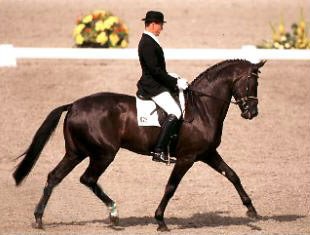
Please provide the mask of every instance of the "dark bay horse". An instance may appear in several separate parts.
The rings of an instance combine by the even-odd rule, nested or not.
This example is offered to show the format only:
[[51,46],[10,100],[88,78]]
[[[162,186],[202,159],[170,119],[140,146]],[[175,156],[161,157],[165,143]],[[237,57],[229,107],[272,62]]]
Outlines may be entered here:
[[[149,155],[159,135],[160,127],[138,127],[137,122],[135,97],[123,94],[107,93],[100,93],[82,98],[72,103],[58,107],[51,112],[37,131],[29,147],[23,155],[24,157],[13,174],[17,186],[21,183],[29,173],[38,159],[41,152],[58,123],[63,112],[67,112],[64,122],[65,156],[55,168],[48,174],[47,183],[44,189],[43,194],[34,212],[36,222],[34,227],[43,228],[42,218],[44,211],[53,189],[85,158],[89,156],[89,166],[81,177],[80,182],[90,188],[94,193],[110,209],[110,219],[113,225],[118,223],[118,215],[115,202],[107,195],[97,183],[98,179],[114,159],[119,149],[124,148],[143,155]],[[234,103],[238,105],[241,111],[241,116],[246,119],[251,119],[258,115],[258,106],[257,90],[259,69],[264,65],[265,61],[253,64],[245,60],[227,60],[213,66],[202,73],[191,83],[185,95],[186,101],[185,117],[180,129],[178,141],[175,150],[175,155],[177,159],[170,177],[166,186],[164,195],[155,213],[155,218],[158,224],[158,230],[163,231],[168,230],[164,218],[164,212],[169,201],[174,194],[182,178],[196,161],[204,162],[223,175],[234,185],[243,203],[247,208],[247,216],[252,217],[258,217],[257,213],[242,185],[238,176],[223,160],[216,149],[220,145],[223,125],[230,103]],[[233,96],[236,102],[230,101]]]

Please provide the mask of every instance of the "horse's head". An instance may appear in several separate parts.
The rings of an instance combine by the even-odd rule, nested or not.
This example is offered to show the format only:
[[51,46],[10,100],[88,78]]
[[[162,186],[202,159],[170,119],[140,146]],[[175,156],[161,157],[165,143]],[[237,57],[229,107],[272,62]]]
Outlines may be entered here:
[[258,114],[258,106],[257,108],[258,103],[257,92],[259,72],[259,68],[263,66],[264,65],[266,61],[262,61],[257,64],[252,64],[248,71],[243,73],[233,81],[233,95],[241,111],[241,116],[246,119],[251,119],[257,116]]

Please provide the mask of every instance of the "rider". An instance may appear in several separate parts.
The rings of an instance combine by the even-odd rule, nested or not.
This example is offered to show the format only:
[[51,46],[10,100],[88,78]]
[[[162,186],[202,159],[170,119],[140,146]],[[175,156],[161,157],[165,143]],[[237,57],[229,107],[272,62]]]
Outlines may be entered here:
[[176,75],[172,76],[167,73],[165,60],[163,51],[159,43],[158,37],[163,29],[163,24],[167,22],[164,20],[164,16],[161,12],[155,11],[147,11],[145,18],[141,19],[145,22],[145,29],[138,46],[138,51],[139,59],[142,70],[142,75],[137,84],[138,89],[137,94],[138,97],[150,98],[168,114],[168,115],[162,126],[157,143],[154,149],[151,153],[153,161],[168,162],[168,157],[164,154],[172,134],[176,131],[178,121],[181,117],[182,113],[180,108],[170,93],[175,92],[179,89],[185,90],[188,86],[187,80],[183,79]]

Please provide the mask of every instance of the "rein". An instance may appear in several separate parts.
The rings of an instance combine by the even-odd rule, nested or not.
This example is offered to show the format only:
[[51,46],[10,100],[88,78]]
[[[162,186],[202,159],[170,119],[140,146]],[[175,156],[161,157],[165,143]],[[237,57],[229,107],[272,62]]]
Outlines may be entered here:
[[[239,99],[235,101],[223,99],[206,93],[199,91],[190,87],[188,87],[188,91],[189,90],[196,93],[200,96],[204,96],[212,98],[226,103],[231,104],[238,105],[239,103],[243,103],[247,101],[252,99],[253,100],[258,100],[258,98],[254,96],[250,96],[247,94],[246,96]],[[258,77],[258,74],[252,72],[251,75],[248,75],[247,80],[252,77],[250,76],[252,75]],[[242,77],[235,79],[233,82],[233,84],[238,81]],[[247,93],[248,91],[248,83],[247,85]]]
[[190,90],[192,92],[196,93],[200,96],[204,96],[212,98],[223,102],[231,104],[230,103],[237,105],[239,103],[238,101],[234,101],[222,99],[218,97],[202,92],[189,87],[188,90]]

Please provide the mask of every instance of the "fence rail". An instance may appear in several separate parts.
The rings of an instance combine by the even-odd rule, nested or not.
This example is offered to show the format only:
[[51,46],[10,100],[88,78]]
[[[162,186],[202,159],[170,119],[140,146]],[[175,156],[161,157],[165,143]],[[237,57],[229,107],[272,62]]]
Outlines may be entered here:
[[[17,66],[17,59],[84,59],[107,60],[138,60],[137,48],[119,49],[103,49],[81,48],[42,48],[20,47],[15,47],[9,44],[0,45],[0,67],[13,67]],[[250,45],[246,45],[239,49],[213,49],[197,48],[189,49],[191,48],[184,49],[168,48],[164,50],[166,60],[214,60],[237,59],[246,59],[254,63],[255,63],[262,59],[273,60],[310,60],[310,50],[291,49],[289,50],[263,49],[258,49],[254,46]]]

